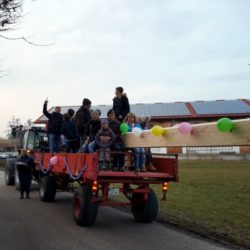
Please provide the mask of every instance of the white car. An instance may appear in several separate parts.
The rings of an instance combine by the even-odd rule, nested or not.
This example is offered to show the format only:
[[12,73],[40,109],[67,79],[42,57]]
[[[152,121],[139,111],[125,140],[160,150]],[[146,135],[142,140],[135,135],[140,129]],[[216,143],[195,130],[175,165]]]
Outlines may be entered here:
[[0,153],[0,159],[5,159],[9,158],[9,155],[5,153]]

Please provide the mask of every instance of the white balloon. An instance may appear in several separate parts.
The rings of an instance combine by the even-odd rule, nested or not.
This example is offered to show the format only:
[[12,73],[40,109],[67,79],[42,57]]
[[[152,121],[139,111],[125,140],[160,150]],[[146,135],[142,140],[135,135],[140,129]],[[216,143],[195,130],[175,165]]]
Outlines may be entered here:
[[132,129],[132,134],[138,137],[140,137],[142,133],[142,129],[138,127],[136,127]]

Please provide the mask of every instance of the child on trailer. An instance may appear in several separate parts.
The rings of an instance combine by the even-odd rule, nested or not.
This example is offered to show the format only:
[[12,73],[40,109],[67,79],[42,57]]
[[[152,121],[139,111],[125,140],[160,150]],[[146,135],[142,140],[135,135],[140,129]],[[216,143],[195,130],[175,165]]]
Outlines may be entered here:
[[115,135],[109,126],[109,124],[108,120],[104,119],[106,120],[102,120],[102,124],[101,128],[98,132],[95,138],[95,140],[96,144],[99,149],[99,170],[109,170],[110,166],[110,148],[111,146],[114,142],[116,137],[115,136]]
[[[134,159],[135,171],[137,172],[142,171],[140,172],[144,172],[146,171],[145,166],[145,149],[141,147],[139,147],[133,149],[135,154]],[[128,132],[132,132],[133,128],[137,128],[135,127],[142,129],[141,124],[138,122],[136,117],[135,114],[130,112],[131,113],[128,113],[124,121],[124,122],[128,124]]]

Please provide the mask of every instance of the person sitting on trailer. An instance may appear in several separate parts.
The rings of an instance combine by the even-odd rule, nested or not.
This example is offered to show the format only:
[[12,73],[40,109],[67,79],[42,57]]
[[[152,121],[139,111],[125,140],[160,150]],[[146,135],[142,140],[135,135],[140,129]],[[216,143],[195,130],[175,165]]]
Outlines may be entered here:
[[21,150],[21,154],[19,158],[17,159],[16,163],[16,167],[18,172],[18,176],[20,184],[20,195],[21,193],[20,199],[24,199],[24,193],[26,193],[26,198],[29,199],[30,199],[29,193],[30,195],[30,189],[32,176],[32,172],[35,166],[34,162],[32,158],[28,156],[28,154],[26,150]]
[[101,128],[101,122],[100,118],[101,112],[98,108],[97,110],[92,110],[91,113],[91,119],[87,127],[87,139],[83,145],[82,148],[82,152],[87,153],[92,153],[96,151],[96,146],[95,137],[98,132]]
[[[135,171],[137,172],[142,171],[140,172],[144,172],[146,171],[145,166],[145,149],[142,147],[136,147],[138,148],[133,148],[134,154],[134,163]],[[141,124],[139,123],[137,118],[134,113],[130,112],[131,113],[128,113],[124,121],[124,122],[128,124],[128,132],[132,132],[133,128],[135,128],[137,127],[142,129]]]
[[79,148],[77,135],[76,132],[76,126],[75,121],[72,121],[70,115],[67,113],[65,113],[63,117],[64,117],[64,121],[62,126],[62,130],[61,132],[63,136],[64,136],[63,141],[66,146],[66,152],[69,153],[76,153]]
[[61,129],[63,121],[63,115],[59,112],[61,112],[61,107],[57,106],[56,108],[55,106],[55,112],[49,113],[47,110],[48,100],[45,100],[43,107],[43,113],[48,119],[48,133],[49,145],[49,149],[50,153],[57,153],[60,151],[61,139]]
[[121,138],[120,123],[117,119],[115,113],[113,109],[110,109],[107,114],[109,125],[109,126],[115,134],[116,138],[112,146],[111,145],[111,150],[112,150],[116,151],[113,157],[113,170],[116,171],[124,171],[125,153],[124,155],[125,147],[125,146]]
[[87,128],[88,124],[91,119],[90,109],[91,107],[91,102],[89,99],[85,98],[84,97],[82,104],[82,105],[78,111],[76,113],[75,117],[76,123],[76,127],[77,135],[79,136],[80,140],[80,152],[82,147],[87,138]]
[[107,119],[103,119],[105,120],[102,120],[102,126],[100,130],[98,132],[95,138],[95,141],[97,146],[99,150],[99,170],[109,170],[110,168],[110,148],[113,143],[114,143],[115,139],[115,135],[109,126],[109,123]]

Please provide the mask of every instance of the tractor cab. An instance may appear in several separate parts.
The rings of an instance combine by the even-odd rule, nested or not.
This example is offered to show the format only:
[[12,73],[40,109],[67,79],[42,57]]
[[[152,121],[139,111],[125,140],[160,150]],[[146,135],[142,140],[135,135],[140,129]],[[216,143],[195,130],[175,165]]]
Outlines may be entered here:
[[25,149],[35,152],[48,152],[49,150],[48,138],[46,128],[44,125],[31,125],[30,127],[24,130],[24,133],[22,143],[22,148]]

